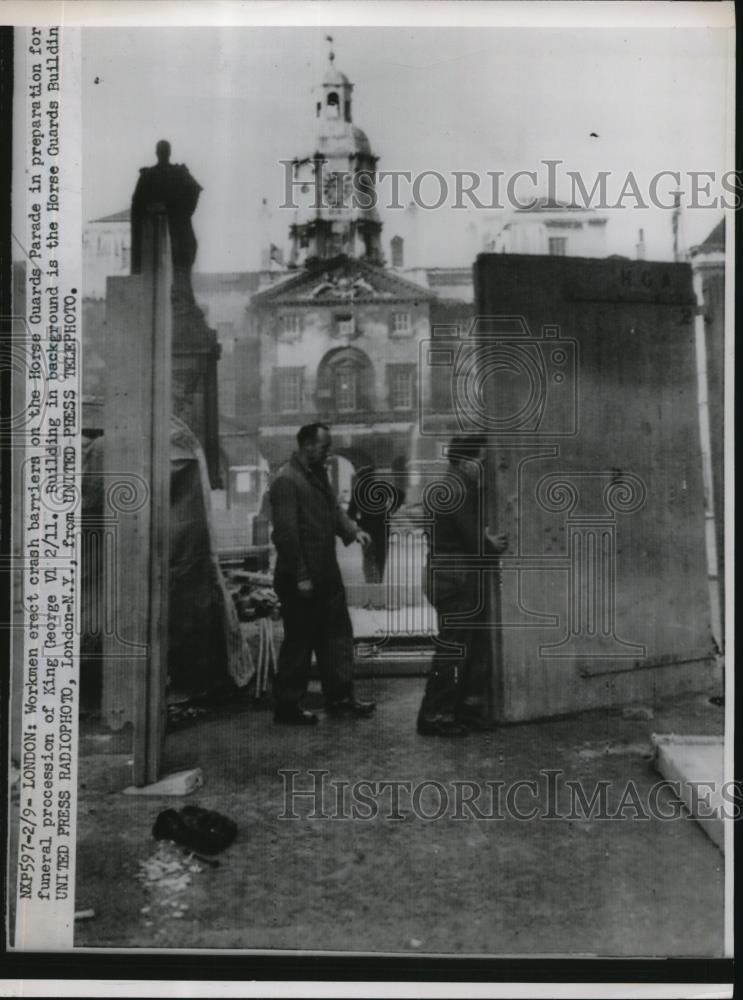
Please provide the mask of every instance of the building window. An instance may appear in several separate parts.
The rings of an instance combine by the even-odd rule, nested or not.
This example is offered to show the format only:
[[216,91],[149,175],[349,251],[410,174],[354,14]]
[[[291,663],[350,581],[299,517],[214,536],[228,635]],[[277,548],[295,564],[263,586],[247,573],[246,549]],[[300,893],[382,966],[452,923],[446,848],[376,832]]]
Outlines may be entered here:
[[302,318],[300,313],[287,313],[279,317],[279,337],[286,340],[296,340],[301,334],[302,326],[301,322]]
[[411,316],[409,312],[393,312],[391,318],[391,334],[394,336],[409,336],[412,331]]
[[399,236],[394,236],[390,242],[391,258],[391,266],[395,268],[399,268],[403,267],[404,259],[404,243],[403,238]]
[[561,256],[565,256],[567,252],[567,237],[548,237],[548,251],[549,255]]
[[356,368],[349,365],[339,365],[334,372],[334,394],[336,410],[340,412],[353,412],[357,409],[358,375]]
[[355,320],[353,315],[349,314],[335,316],[335,322],[336,334],[339,336],[353,336],[355,331]]
[[413,406],[413,386],[414,366],[410,365],[388,365],[389,379],[390,405],[393,410],[410,410]]
[[301,411],[302,371],[294,370],[281,370],[277,372],[278,408],[281,413],[296,413]]
[[123,245],[121,249],[121,259],[122,269],[128,271],[130,267],[130,246]]
[[316,392],[316,399],[318,410],[321,414],[365,413],[374,410],[374,370],[369,359],[362,351],[350,346],[345,346],[329,351],[321,361],[317,371]]
[[339,118],[340,112],[340,103],[338,94],[335,92],[329,92],[327,99],[327,107],[328,111],[327,114],[328,118]]

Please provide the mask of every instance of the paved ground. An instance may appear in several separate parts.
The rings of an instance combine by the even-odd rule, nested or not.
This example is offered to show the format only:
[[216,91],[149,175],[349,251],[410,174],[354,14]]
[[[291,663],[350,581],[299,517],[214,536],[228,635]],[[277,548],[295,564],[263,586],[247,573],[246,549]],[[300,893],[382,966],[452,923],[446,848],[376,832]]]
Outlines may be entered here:
[[[94,907],[96,918],[77,924],[77,945],[158,948],[269,948],[494,954],[721,955],[723,857],[693,821],[565,819],[540,820],[452,818],[455,781],[540,780],[539,802],[547,801],[541,770],[558,768],[590,789],[599,779],[613,782],[610,799],[615,805],[621,790],[632,778],[643,800],[656,778],[649,755],[650,732],[715,733],[722,728],[722,712],[702,696],[688,696],[655,708],[655,719],[626,720],[617,710],[507,727],[460,741],[437,741],[416,736],[414,721],[423,681],[415,678],[365,681],[362,687],[380,703],[375,719],[353,723],[325,719],[312,731],[275,728],[267,711],[236,702],[167,737],[166,771],[200,765],[206,786],[185,800],[222,811],[239,822],[238,840],[221,855],[218,869],[186,861],[174,848],[158,848],[149,831],[159,810],[182,801],[125,797],[116,790],[125,779],[127,755],[111,753],[116,742],[89,731],[82,743],[77,908]],[[300,820],[278,819],[284,808],[279,768],[296,768],[305,782],[308,768],[328,769],[333,780],[439,780],[450,797],[448,817],[432,822],[411,815],[409,796],[401,794],[402,820],[388,820],[389,792],[379,798],[380,814],[372,820],[306,819],[308,804],[296,805]],[[430,793],[421,799],[421,808],[432,813],[437,803]],[[528,794],[515,803],[524,810],[533,803]],[[335,811],[335,796],[326,799],[326,813]],[[148,873],[144,883],[136,878],[145,862]],[[567,811],[567,801],[559,795],[558,811]]]

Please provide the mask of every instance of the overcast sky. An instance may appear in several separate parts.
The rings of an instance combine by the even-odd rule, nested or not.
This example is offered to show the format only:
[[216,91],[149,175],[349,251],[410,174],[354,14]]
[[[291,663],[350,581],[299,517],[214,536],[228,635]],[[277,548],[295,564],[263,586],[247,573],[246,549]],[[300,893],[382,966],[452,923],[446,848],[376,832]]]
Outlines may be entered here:
[[[277,206],[284,190],[280,160],[308,154],[314,150],[314,88],[327,68],[327,32],[335,37],[336,64],[354,83],[353,120],[366,131],[381,169],[423,171],[539,169],[540,160],[555,158],[592,179],[598,170],[611,170],[621,179],[630,170],[646,181],[658,170],[725,170],[726,131],[733,110],[725,105],[728,37],[722,30],[346,28],[85,28],[83,35],[83,211],[87,220],[128,207],[139,167],[153,163],[156,140],[170,139],[174,162],[185,162],[204,189],[194,220],[199,243],[198,270],[248,270],[260,264],[260,199]],[[667,259],[671,251],[670,212],[629,209],[610,211],[609,238],[613,251],[632,255],[638,228],[645,230],[649,259]],[[466,264],[466,213],[444,208],[420,215],[426,265]],[[686,242],[700,242],[721,216],[719,211],[697,209],[684,214]],[[285,243],[291,212],[273,211],[274,237]],[[386,244],[396,225],[389,212],[383,214]]]

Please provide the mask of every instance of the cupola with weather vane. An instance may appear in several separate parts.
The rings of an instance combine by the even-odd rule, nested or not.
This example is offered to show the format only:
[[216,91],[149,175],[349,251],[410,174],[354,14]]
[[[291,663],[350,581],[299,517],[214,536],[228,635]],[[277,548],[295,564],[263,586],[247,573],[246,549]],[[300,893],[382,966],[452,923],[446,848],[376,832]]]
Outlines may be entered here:
[[379,266],[384,264],[381,248],[381,223],[376,209],[375,172],[378,158],[373,154],[366,133],[353,122],[352,97],[354,86],[345,74],[336,67],[332,36],[328,36],[328,67],[320,85],[316,88],[315,109],[316,126],[315,147],[311,155],[293,161],[293,189],[298,209],[290,230],[291,244],[289,267],[312,266],[340,256],[357,258]]

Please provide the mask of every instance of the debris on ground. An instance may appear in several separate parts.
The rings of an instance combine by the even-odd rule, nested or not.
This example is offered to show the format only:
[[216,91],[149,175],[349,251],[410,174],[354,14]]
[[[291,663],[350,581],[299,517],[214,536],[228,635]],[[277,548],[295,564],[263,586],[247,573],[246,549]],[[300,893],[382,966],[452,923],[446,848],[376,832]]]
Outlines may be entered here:
[[655,716],[652,708],[643,705],[625,706],[622,711],[622,717],[626,720],[652,720]]
[[[186,901],[178,897],[188,889],[192,881],[192,875],[202,872],[202,867],[185,858],[175,845],[166,841],[158,844],[156,851],[150,858],[139,862],[139,870],[136,877],[142,884],[148,895],[150,902],[139,909],[143,917],[182,919],[189,907]],[[146,926],[151,926],[151,920],[145,920]]]
[[183,796],[188,795],[204,784],[203,774],[200,768],[195,768],[173,773],[152,784],[141,787],[129,786],[123,790],[123,794],[130,795],[151,795],[160,796],[164,795]]
[[219,868],[220,864],[219,860],[212,858],[206,857],[188,850],[189,849],[184,849],[184,853],[189,860],[200,862],[205,865],[212,868]]
[[630,743],[617,742],[602,744],[598,747],[589,744],[585,745],[577,751],[579,757],[587,760],[594,759],[600,759],[609,756],[637,756],[647,759],[652,759],[654,755],[652,748],[647,744],[641,743]]
[[185,861],[172,844],[166,842],[160,844],[154,854],[144,861],[139,862],[139,871],[136,877],[147,886],[156,885],[159,889],[171,892],[181,892],[191,883],[189,868],[195,868],[201,872],[200,866],[188,866]]
[[207,714],[206,708],[189,704],[178,703],[167,705],[167,726],[168,730],[182,729],[197,722],[199,718]]

